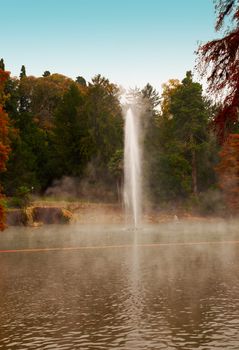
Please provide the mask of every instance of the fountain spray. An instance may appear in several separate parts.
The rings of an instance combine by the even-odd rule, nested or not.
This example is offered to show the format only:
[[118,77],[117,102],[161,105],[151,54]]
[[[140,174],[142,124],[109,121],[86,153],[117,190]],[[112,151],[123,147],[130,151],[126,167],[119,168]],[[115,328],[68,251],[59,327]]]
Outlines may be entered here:
[[138,117],[131,107],[126,111],[125,122],[125,131],[124,154],[124,197],[126,212],[126,217],[129,218],[135,229],[139,227],[141,215],[142,189],[141,158],[140,146],[139,137],[140,132],[139,123],[139,119]]

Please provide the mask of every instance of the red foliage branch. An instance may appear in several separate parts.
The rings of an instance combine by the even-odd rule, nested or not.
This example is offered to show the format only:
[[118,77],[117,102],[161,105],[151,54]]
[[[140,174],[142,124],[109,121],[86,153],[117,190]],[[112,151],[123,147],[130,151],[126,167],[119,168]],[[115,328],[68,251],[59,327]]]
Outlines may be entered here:
[[5,165],[6,162],[8,158],[8,155],[10,151],[8,136],[8,132],[9,126],[8,121],[8,117],[7,113],[5,113],[1,105],[0,106],[0,171],[2,171],[6,170]]
[[2,102],[4,88],[6,80],[9,78],[9,74],[11,74],[7,71],[3,71],[1,68],[0,71],[0,102]]
[[233,20],[237,21],[239,18],[239,9],[235,9],[238,3],[238,0],[218,0],[218,2],[216,6],[217,18],[217,20],[215,28],[216,30],[220,30],[226,17],[232,13],[234,10],[233,19]]
[[222,107],[214,121],[221,141],[224,140],[232,125],[238,122],[239,104],[239,0],[218,0],[218,4],[216,8],[218,15],[216,26],[216,30],[220,29],[226,16],[233,14],[232,18],[236,24],[229,33],[220,39],[211,41],[199,47],[198,52],[200,60],[198,66],[201,75],[207,77],[208,88],[209,92],[216,94],[221,93],[221,96],[223,96]]

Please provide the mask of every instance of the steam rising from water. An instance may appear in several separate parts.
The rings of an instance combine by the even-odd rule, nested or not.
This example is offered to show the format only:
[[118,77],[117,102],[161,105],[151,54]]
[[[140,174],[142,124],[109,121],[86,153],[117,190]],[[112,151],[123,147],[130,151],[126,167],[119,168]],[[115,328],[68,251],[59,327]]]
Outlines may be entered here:
[[141,190],[141,158],[139,140],[139,122],[137,117],[130,107],[126,112],[125,121],[125,132],[124,155],[124,197],[126,212],[126,216],[129,217],[135,228],[139,227],[140,222],[141,210],[141,199],[142,195]]
[[[238,296],[239,282],[239,243],[238,221],[210,220],[199,222],[188,221],[177,223],[173,222],[146,226],[144,231],[138,230],[136,235],[131,231],[126,234],[119,225],[73,225],[69,226],[49,225],[36,228],[24,227],[9,227],[5,234],[0,235],[0,249],[72,247],[72,250],[40,252],[20,252],[0,254],[0,275],[1,281],[0,306],[0,349],[26,349],[30,350],[53,349],[63,350],[80,349],[90,350],[95,349],[139,350],[150,349],[206,349],[215,350],[222,349],[239,350],[239,300]],[[133,244],[136,236],[138,240],[138,245]],[[73,249],[78,246],[81,250],[77,252]],[[81,249],[88,246],[96,249]]]

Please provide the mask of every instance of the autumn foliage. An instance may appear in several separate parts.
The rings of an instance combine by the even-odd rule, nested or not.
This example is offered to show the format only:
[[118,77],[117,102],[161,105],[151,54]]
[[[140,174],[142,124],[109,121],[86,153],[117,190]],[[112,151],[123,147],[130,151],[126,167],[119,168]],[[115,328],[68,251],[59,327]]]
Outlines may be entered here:
[[[0,69],[0,171],[4,171],[6,169],[5,165],[8,158],[9,151],[10,151],[8,135],[9,126],[9,122],[7,113],[4,111],[3,107],[5,100],[6,97],[4,93],[4,89],[5,83],[9,76],[9,73],[4,71]],[[4,221],[4,208],[1,202],[0,204],[0,230],[3,230],[5,228]],[[2,199],[2,194],[0,194],[0,198]]]
[[217,171],[219,178],[219,185],[222,190],[224,194],[226,204],[231,214],[239,214],[239,134],[230,134],[227,140],[224,144],[220,153],[220,162],[217,167]]
[[236,0],[217,0],[216,2],[217,20],[215,28],[219,32],[227,17],[231,21],[230,30],[226,31],[225,36],[219,39],[211,41],[201,46],[198,51],[199,55],[199,69],[202,75],[207,77],[207,82],[209,87],[209,91],[214,94],[219,94],[222,100],[222,107],[217,115],[215,119],[215,124],[221,143],[225,140],[228,134],[238,122],[239,94],[239,58],[238,54],[239,50],[239,2]]

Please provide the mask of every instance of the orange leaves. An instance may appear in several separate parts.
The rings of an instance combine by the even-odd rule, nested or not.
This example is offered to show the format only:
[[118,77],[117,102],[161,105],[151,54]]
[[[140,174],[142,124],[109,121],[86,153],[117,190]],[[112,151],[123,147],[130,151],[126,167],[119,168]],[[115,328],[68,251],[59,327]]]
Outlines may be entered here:
[[0,71],[0,88],[1,88],[3,89],[5,82],[8,78],[9,76],[9,72],[5,71],[4,72],[1,68]]
[[171,98],[173,94],[181,84],[179,80],[177,79],[171,79],[166,83],[162,84],[163,91],[162,94],[162,100],[161,107],[164,114],[168,113],[169,111],[169,106]]
[[8,146],[4,146],[4,145],[0,143],[0,171],[2,171],[6,170],[5,164],[8,158],[8,156],[10,149]]
[[5,213],[4,208],[2,204],[0,204],[0,231],[3,231],[5,227],[4,220],[5,222]]
[[224,194],[226,203],[228,207],[232,214],[239,213],[239,134],[230,134],[227,140],[224,144],[220,153],[221,160],[219,164],[216,169],[219,177],[219,184]]
[[8,144],[8,134],[9,122],[7,113],[4,111],[2,106],[0,104],[0,143]]
[[9,76],[9,72],[5,71],[4,72],[1,68],[0,71],[0,107],[2,103],[3,104],[5,98],[4,93],[4,89],[5,83]]

